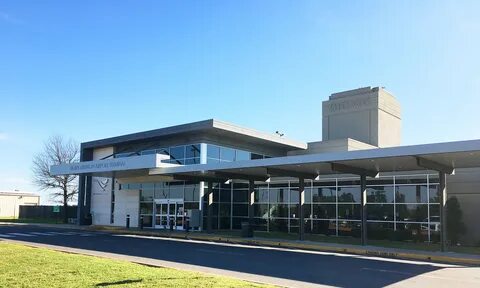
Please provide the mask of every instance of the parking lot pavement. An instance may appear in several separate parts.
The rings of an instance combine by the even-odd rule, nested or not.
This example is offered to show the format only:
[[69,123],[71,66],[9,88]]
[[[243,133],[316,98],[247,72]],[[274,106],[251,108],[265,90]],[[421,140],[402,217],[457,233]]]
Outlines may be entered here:
[[480,268],[424,262],[344,254],[339,253],[268,247],[257,247],[237,244],[217,243],[195,240],[161,238],[148,236],[113,234],[106,232],[60,229],[47,227],[0,225],[0,238],[10,242],[19,240],[23,243],[77,253],[122,259],[150,265],[163,266],[231,276],[247,280],[264,282],[282,286],[298,287],[303,286],[368,287],[383,287],[387,286],[402,287],[480,287]]
[[8,225],[4,224],[0,226],[0,239],[24,240],[28,239],[32,240],[34,238],[49,238],[70,236],[77,237],[92,237],[102,235],[107,235],[108,233],[92,231],[76,230],[49,228],[45,229],[45,228],[33,226],[23,225]]

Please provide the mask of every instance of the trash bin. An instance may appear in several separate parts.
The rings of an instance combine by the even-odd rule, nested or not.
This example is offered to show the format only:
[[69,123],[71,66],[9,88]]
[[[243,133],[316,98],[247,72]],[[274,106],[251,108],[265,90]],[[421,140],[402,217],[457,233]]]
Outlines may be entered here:
[[249,222],[242,222],[241,225],[241,236],[245,238],[248,238],[253,237],[253,228],[250,224]]

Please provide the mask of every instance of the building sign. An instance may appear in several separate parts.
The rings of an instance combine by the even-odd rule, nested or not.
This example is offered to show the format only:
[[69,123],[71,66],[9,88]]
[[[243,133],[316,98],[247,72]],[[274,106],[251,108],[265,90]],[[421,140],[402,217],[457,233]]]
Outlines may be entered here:
[[98,186],[102,192],[106,192],[108,185],[110,182],[110,178],[96,178],[96,181]]
[[129,157],[108,159],[101,160],[87,161],[77,163],[54,165],[49,168],[52,175],[65,175],[74,174],[97,173],[129,170],[158,168],[162,165],[161,161],[169,158],[169,156],[160,154],[153,154],[149,155],[133,156]]
[[340,112],[346,110],[356,110],[367,107],[371,106],[371,102],[370,98],[358,98],[360,99],[356,99],[350,100],[352,99],[338,101],[331,103],[329,103],[329,112],[331,113]]

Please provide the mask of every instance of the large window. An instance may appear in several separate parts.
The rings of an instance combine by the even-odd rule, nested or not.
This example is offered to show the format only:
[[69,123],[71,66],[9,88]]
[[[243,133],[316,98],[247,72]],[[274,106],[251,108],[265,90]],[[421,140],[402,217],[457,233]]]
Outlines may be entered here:
[[[399,184],[395,184],[395,177],[391,176],[378,179],[369,179],[367,189],[367,229],[372,232],[373,238],[388,234],[391,239],[410,240],[420,237],[427,241],[435,238],[438,232],[427,227],[437,227],[439,210],[437,186],[439,181],[432,177],[429,182],[429,175],[414,175],[411,180],[408,176],[399,176]],[[359,180],[354,178],[348,179],[344,178],[305,182],[305,198],[304,211],[306,232],[315,233],[360,237],[361,225],[361,193]],[[280,231],[297,233],[299,225],[299,202],[298,181],[273,181],[255,186],[253,208],[254,226],[256,230],[267,231]],[[222,229],[240,229],[241,221],[248,221],[248,183],[242,182],[235,182],[230,185],[214,184],[214,205],[220,205],[220,209],[215,209],[214,225]],[[229,212],[231,216],[230,223],[221,217],[226,217]],[[388,231],[379,232],[382,228]],[[228,210],[228,202],[232,206]]]
[[238,161],[267,158],[268,157],[261,154],[252,153],[243,150],[226,147],[211,144],[207,144],[207,163],[220,162],[229,162]]
[[170,160],[165,161],[169,163],[185,165],[198,164],[200,163],[200,144],[191,144],[187,145],[182,145],[169,147],[151,148],[144,150],[128,152],[118,153],[114,156],[117,158],[133,156],[137,155],[160,154],[170,156]]
[[[438,176],[422,175],[381,177],[380,179],[367,179],[367,228],[372,234],[372,238],[388,235],[388,239],[415,241],[435,241],[439,236],[439,221],[440,207],[438,197]],[[305,200],[303,209],[306,232],[359,237],[361,226],[361,190],[358,178],[340,178],[314,181],[309,180],[305,181]],[[265,231],[281,231],[294,233],[298,231],[300,211],[298,181],[275,179],[271,182],[255,185],[253,212],[255,230]],[[244,181],[235,181],[229,184],[213,183],[213,229],[240,229],[242,221],[248,221],[249,209],[249,183]],[[140,214],[149,222],[153,214],[153,199],[179,198],[185,200],[185,209],[199,209],[200,191],[201,184],[192,182],[159,182],[155,183],[142,183],[122,184],[120,189],[140,189]],[[211,152],[232,159],[233,155],[232,150],[226,150],[222,155],[222,147],[208,146]],[[208,197],[203,197],[204,224],[206,224]],[[196,152],[189,153],[185,152],[185,157],[197,156]],[[205,195],[207,194],[208,184],[204,183]]]

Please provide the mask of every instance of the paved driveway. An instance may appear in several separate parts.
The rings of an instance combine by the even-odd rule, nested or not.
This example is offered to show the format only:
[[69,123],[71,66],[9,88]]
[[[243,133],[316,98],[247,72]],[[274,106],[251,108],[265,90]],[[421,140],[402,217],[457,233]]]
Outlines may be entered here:
[[215,273],[288,286],[300,286],[321,285],[343,287],[381,287],[392,285],[403,287],[480,287],[480,270],[476,267],[463,267],[439,264],[387,259],[331,253],[312,252],[283,249],[212,243],[197,241],[179,240],[142,236],[117,235],[106,232],[97,232],[48,228],[24,225],[0,225],[0,239],[24,241],[92,251],[112,253],[121,257],[140,257],[146,261],[164,261],[166,266],[204,271],[200,268],[208,268]]

